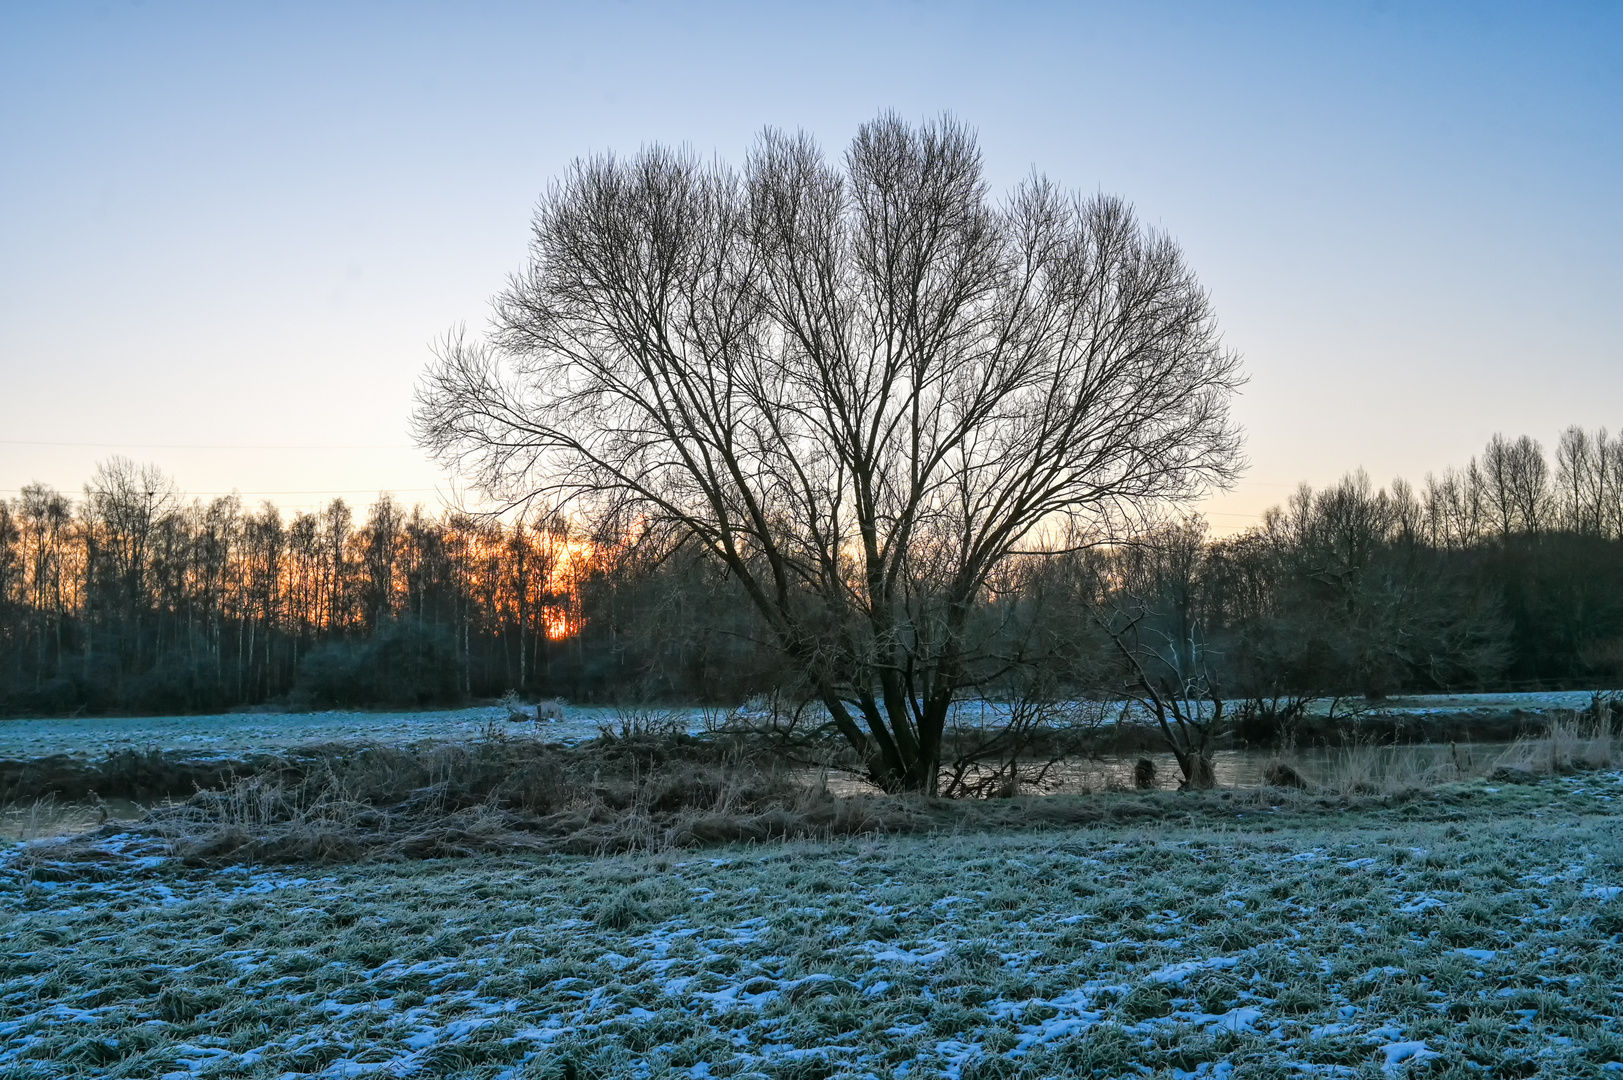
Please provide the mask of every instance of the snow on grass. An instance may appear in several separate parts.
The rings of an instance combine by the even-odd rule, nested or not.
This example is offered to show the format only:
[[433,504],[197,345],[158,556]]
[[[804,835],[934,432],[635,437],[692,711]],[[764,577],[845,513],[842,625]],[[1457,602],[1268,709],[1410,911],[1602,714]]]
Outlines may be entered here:
[[[511,737],[530,736],[569,745],[596,737],[600,728],[620,723],[620,714],[612,708],[571,706],[562,721],[538,724],[509,722],[505,708],[487,707],[424,711],[331,711],[304,713],[248,713],[196,716],[11,719],[0,722],[0,758],[27,759],[59,754],[96,758],[115,751],[159,749],[196,755],[229,757],[246,753],[279,751],[316,743],[369,740],[396,744],[421,740],[469,741],[479,739],[491,726]],[[672,714],[692,732],[704,730],[704,711],[694,707]]]
[[143,849],[139,837],[112,838],[103,864],[53,862],[49,846],[10,850],[0,861],[0,1074],[9,1077],[786,1077],[1314,1076],[1442,1075],[1599,1076],[1622,1057],[1623,972],[1623,842],[1606,804],[1545,784],[1539,818],[1508,802],[1449,823],[1352,816],[1335,823],[1281,818],[1252,830],[1196,824],[738,848],[724,852],[604,858],[493,858],[311,869],[191,870]]
[[[492,725],[510,734],[528,733],[552,742],[574,743],[595,737],[602,726],[613,726],[622,720],[617,709],[568,705],[563,721],[538,724],[508,722],[506,708],[486,706],[449,710],[405,711],[332,711],[297,713],[238,713],[196,716],[41,718],[9,719],[0,724],[0,758],[25,759],[61,754],[97,758],[111,751],[159,749],[225,756],[281,750],[319,742],[373,740],[394,743],[427,739],[465,741],[478,738]],[[1590,705],[1592,694],[1586,691],[1532,692],[1394,697],[1383,702],[1375,712],[1384,716],[1479,713],[1578,711]],[[994,702],[970,701],[959,704],[954,717],[966,724],[995,722],[1008,716],[1008,706]],[[673,710],[668,716],[695,733],[705,730],[705,712],[697,707]],[[1114,707],[1104,710],[1101,718],[1110,723],[1117,716]],[[1158,761],[1158,768],[1171,768],[1169,762]]]

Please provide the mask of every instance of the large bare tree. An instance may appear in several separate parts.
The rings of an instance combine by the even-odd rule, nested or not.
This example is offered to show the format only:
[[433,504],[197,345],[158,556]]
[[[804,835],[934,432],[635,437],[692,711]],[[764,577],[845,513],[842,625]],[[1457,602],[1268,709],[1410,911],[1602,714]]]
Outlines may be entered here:
[[1071,196],[1036,174],[999,202],[989,197],[974,133],[950,118],[916,127],[888,114],[862,127],[840,163],[828,160],[809,136],[766,131],[739,171],[656,145],[628,159],[605,155],[578,161],[544,196],[534,216],[529,265],[498,297],[488,340],[450,335],[419,389],[418,439],[488,493],[514,501],[542,497],[589,515],[628,514],[696,540],[729,568],[882,788],[934,792],[950,708],[984,660],[972,613],[999,565],[1165,501],[1186,499],[1234,475],[1240,439],[1227,410],[1239,378],[1237,357],[1223,347],[1209,301],[1171,238],[1142,226],[1119,198]]

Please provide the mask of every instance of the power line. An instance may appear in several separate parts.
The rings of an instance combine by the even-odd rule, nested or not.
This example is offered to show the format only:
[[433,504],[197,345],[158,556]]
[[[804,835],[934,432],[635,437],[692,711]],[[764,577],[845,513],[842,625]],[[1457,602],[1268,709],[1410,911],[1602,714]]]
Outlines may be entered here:
[[93,442],[23,440],[0,439],[0,445],[70,447],[125,449],[199,449],[222,450],[343,450],[379,449],[414,449],[413,444],[285,444],[269,445],[223,444],[149,444]]
[[[293,490],[271,490],[249,491],[238,490],[224,491],[188,491],[180,492],[181,496],[196,495],[211,495],[216,496],[233,495],[315,495],[374,494],[386,492],[391,494],[406,493],[423,493],[438,492],[439,488],[404,488],[373,487],[361,489]],[[0,493],[19,494],[24,489],[0,489]]]
[[[440,492],[440,488],[413,488],[391,487],[385,486],[356,489],[265,490],[247,490],[235,489],[223,491],[198,491],[188,490],[181,492],[181,496],[270,495],[321,495],[376,494],[386,492],[392,494],[415,494]],[[1202,511],[1204,517],[1234,517],[1250,519],[1261,518],[1261,513],[1222,512],[1218,511]],[[12,489],[0,488],[0,494],[20,494],[23,489]]]

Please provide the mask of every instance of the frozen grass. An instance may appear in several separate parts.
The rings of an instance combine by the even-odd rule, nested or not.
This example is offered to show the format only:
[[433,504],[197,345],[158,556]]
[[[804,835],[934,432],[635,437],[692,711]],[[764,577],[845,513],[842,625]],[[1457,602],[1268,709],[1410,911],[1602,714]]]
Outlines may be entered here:
[[0,863],[0,1076],[52,1076],[998,1077],[1617,1076],[1623,1052],[1616,1018],[1623,1009],[1623,841],[1617,817],[1623,774],[1594,773],[1502,787],[1483,781],[1441,790],[1435,798],[1325,817],[1283,809],[1223,818],[1008,833],[798,843],[612,857],[500,856],[299,870],[189,869],[138,837],[105,837],[94,860],[83,844],[12,849]]
[[1531,774],[1563,774],[1580,771],[1612,768],[1617,753],[1615,723],[1610,716],[1598,724],[1572,714],[1561,714],[1552,719],[1540,737],[1520,739],[1497,761],[1499,767]]
[[[205,716],[26,718],[0,720],[0,759],[28,759],[60,754],[94,758],[119,751],[156,749],[225,756],[281,751],[307,744],[340,741],[408,742],[427,739],[467,741],[478,737],[492,724],[514,732],[531,730],[554,742],[572,743],[595,738],[600,727],[623,723],[626,717],[617,709],[569,705],[561,723],[510,725],[505,707],[491,706],[435,711],[338,711],[307,713],[243,713]],[[1388,699],[1372,711],[1381,716],[1540,714],[1554,710],[1581,711],[1589,706],[1594,695],[1586,691],[1415,696]],[[663,712],[693,733],[705,729],[706,711],[696,706]],[[1005,713],[1003,705],[966,701],[963,714]],[[1327,701],[1316,705],[1318,711],[1330,707]]]
[[87,831],[97,825],[98,817],[95,811],[89,807],[62,803],[50,796],[19,804],[0,805],[0,841],[29,841],[53,838]]
[[[1615,723],[1609,715],[1598,721],[1570,712],[1553,712],[1538,735],[1521,737],[1508,745],[1391,746],[1360,742],[1320,751],[1313,766],[1297,770],[1305,777],[1318,777],[1318,788],[1344,795],[1392,795],[1485,776],[1522,780],[1612,768],[1618,755]],[[1302,756],[1282,762],[1297,767]]]
[[[250,713],[198,716],[53,718],[0,719],[0,758],[27,759],[59,754],[92,758],[122,751],[170,750],[197,756],[226,756],[281,751],[310,744],[338,741],[410,742],[427,739],[468,740],[479,738],[491,726],[513,733],[533,733],[553,742],[575,743],[596,737],[600,727],[619,724],[625,719],[617,709],[567,706],[564,721],[539,724],[509,722],[505,707],[487,706],[455,710],[374,712],[338,711],[307,713]],[[704,710],[690,707],[669,713],[695,732],[704,728]]]

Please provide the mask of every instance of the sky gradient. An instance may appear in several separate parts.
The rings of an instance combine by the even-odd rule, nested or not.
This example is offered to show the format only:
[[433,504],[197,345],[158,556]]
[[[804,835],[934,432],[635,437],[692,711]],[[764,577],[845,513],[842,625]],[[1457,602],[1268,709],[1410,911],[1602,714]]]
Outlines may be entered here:
[[436,508],[450,488],[406,435],[412,389],[435,339],[457,324],[483,328],[490,297],[523,262],[529,214],[546,184],[579,154],[677,142],[736,163],[763,125],[808,129],[837,154],[860,123],[886,108],[916,119],[949,110],[978,129],[993,190],[1004,191],[1034,167],[1070,188],[1118,193],[1182,243],[1251,379],[1237,405],[1252,465],[1238,487],[1203,507],[1220,533],[1243,527],[1302,480],[1320,486],[1361,465],[1378,483],[1462,463],[1495,432],[1532,435],[1550,447],[1565,424],[1623,425],[1623,4],[761,4],[721,5],[8,3],[0,19],[0,498],[37,479],[76,493],[97,461],[115,453],[158,464],[191,494],[234,490],[294,508],[389,490]]

